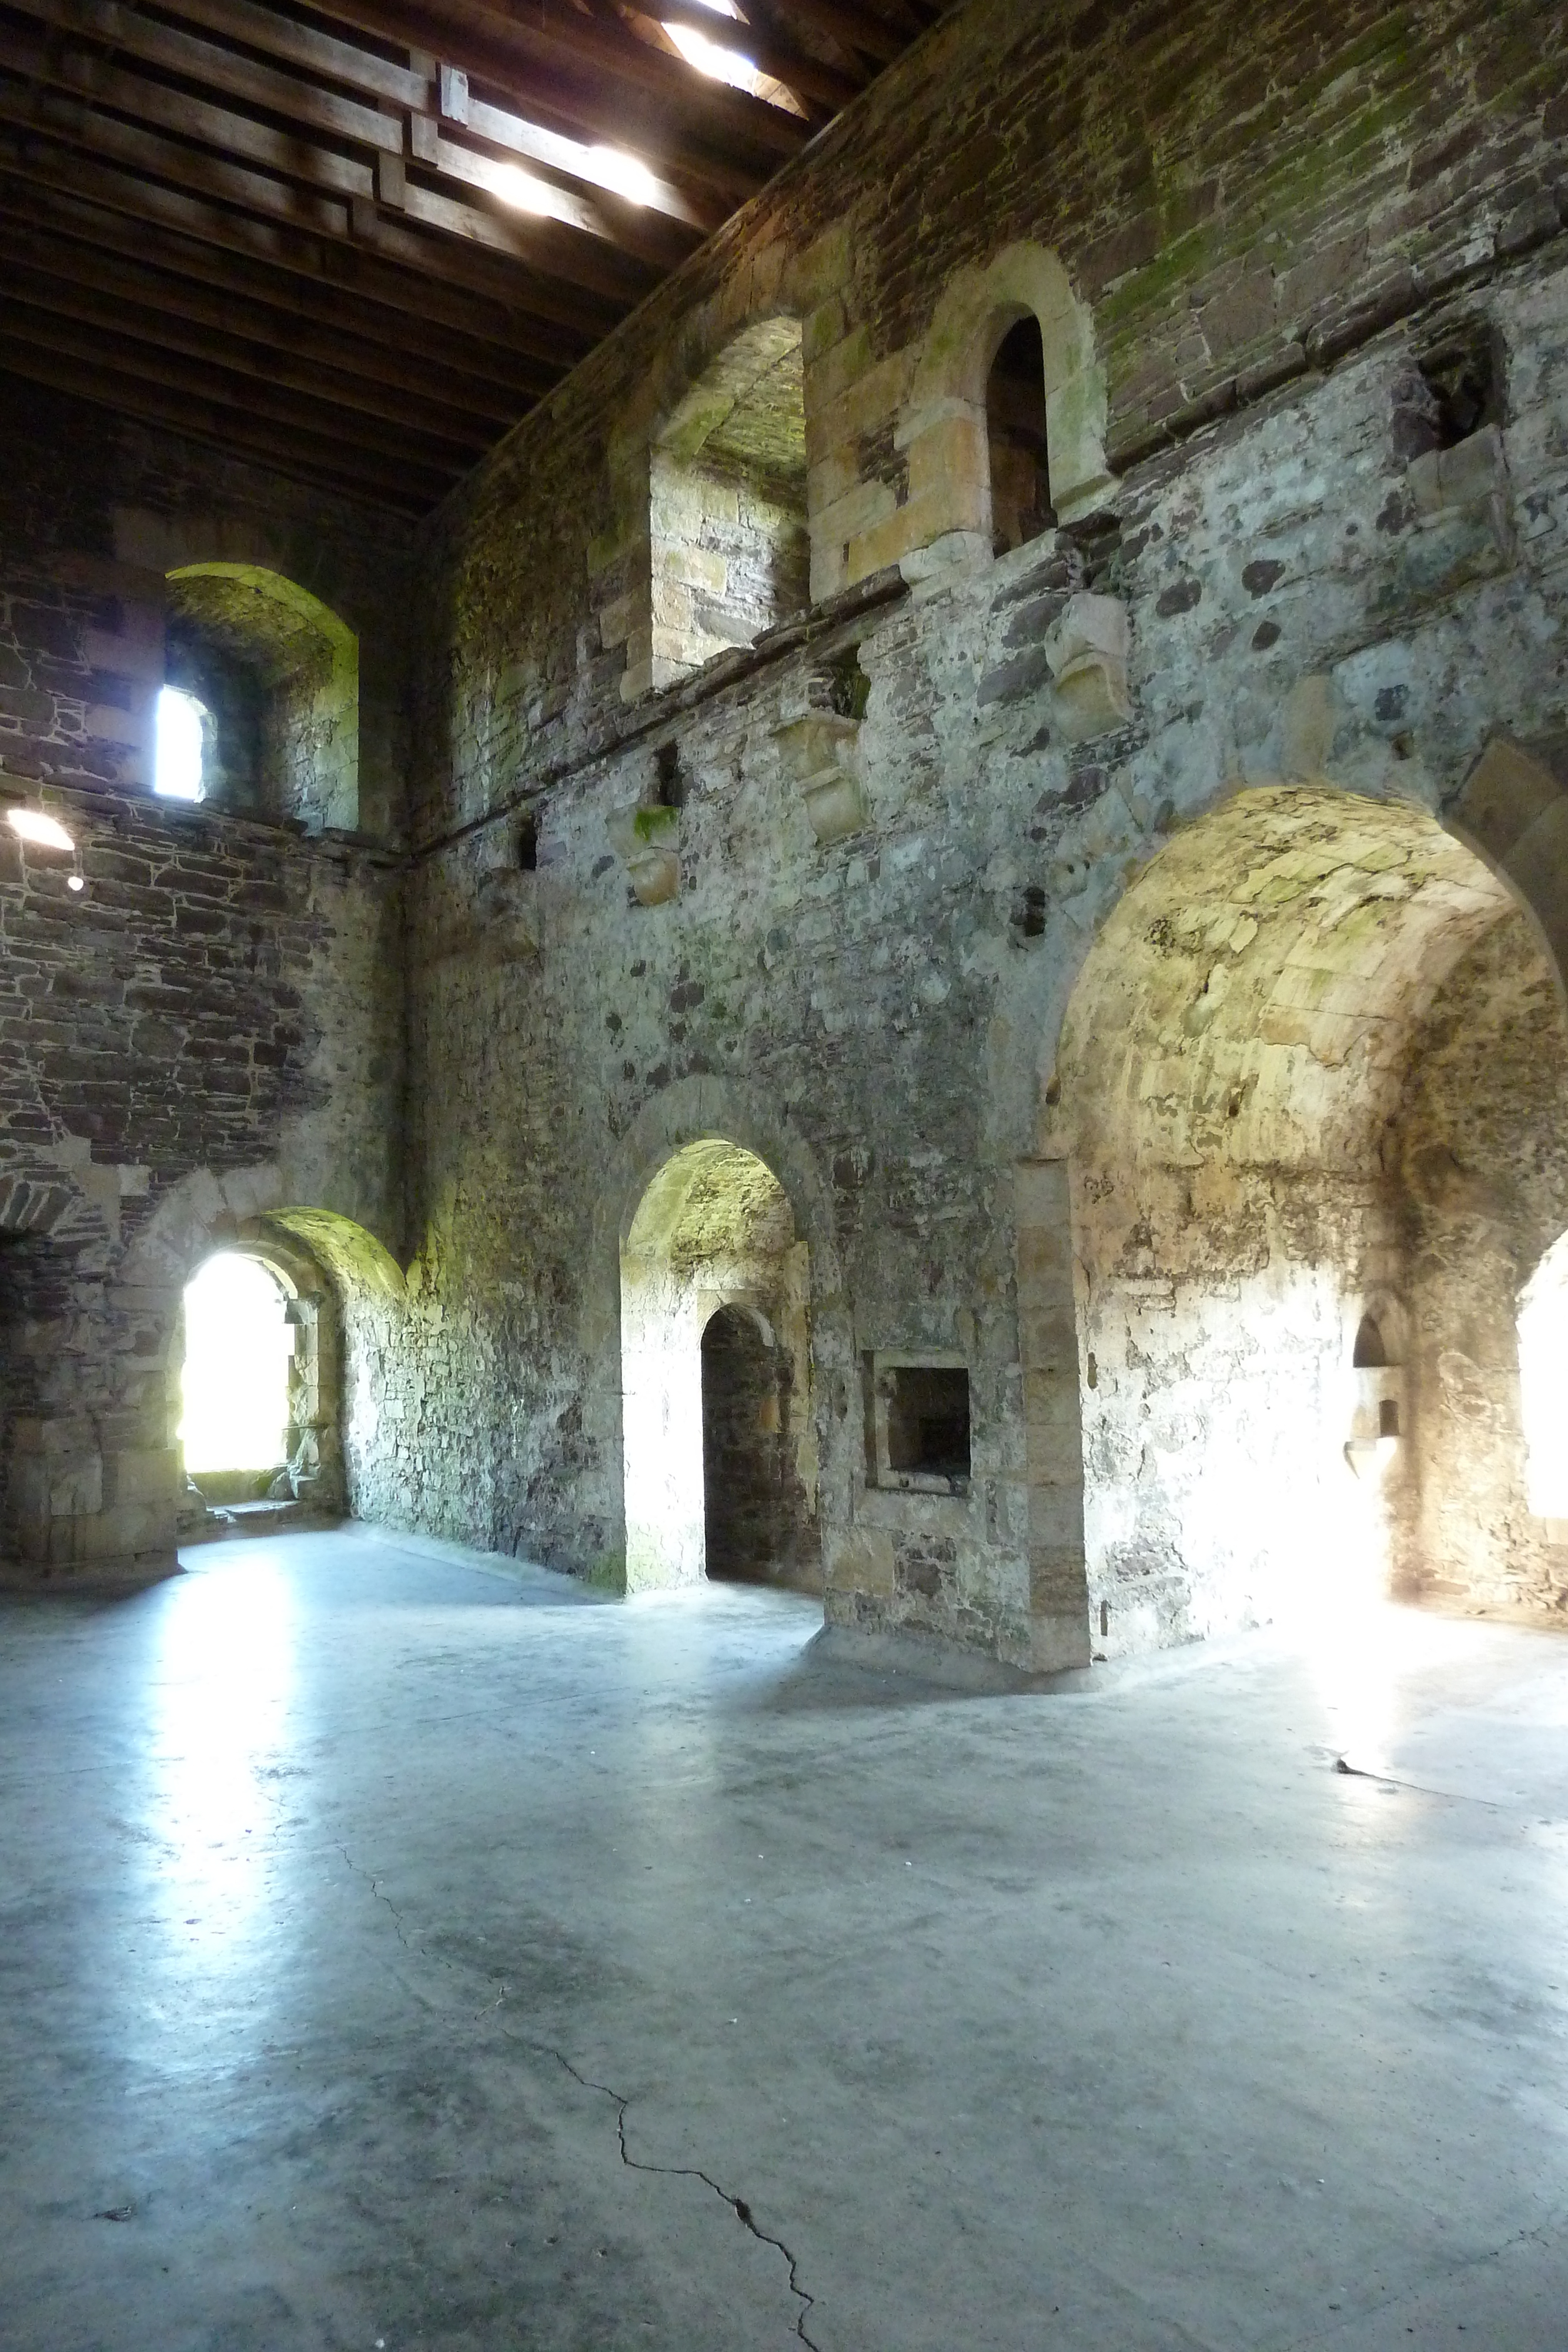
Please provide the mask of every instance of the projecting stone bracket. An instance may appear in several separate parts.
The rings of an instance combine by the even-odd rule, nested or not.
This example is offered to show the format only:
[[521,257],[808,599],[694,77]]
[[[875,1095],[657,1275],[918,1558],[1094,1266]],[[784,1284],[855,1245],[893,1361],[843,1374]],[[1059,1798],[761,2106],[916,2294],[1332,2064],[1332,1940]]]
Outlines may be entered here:
[[612,847],[625,866],[632,891],[641,905],[652,907],[669,902],[679,894],[681,873],[677,843],[679,814],[675,808],[639,805],[620,812],[609,820],[607,833]]
[[481,949],[490,956],[503,960],[531,960],[540,952],[534,876],[511,867],[495,867],[481,875],[475,898]]
[[1406,469],[1406,488],[1413,516],[1385,577],[1371,599],[1371,610],[1377,618],[1390,618],[1410,607],[1437,603],[1473,584],[1509,572],[1517,560],[1509,472],[1501,434],[1492,425],[1449,448],[1422,454]]
[[860,778],[857,753],[860,721],[828,711],[810,711],[776,730],[774,738],[786,772],[800,792],[819,845],[826,845],[862,830],[870,819]]
[[1130,626],[1126,607],[1117,599],[1083,591],[1072,595],[1042,643],[1052,677],[1056,724],[1068,741],[1082,742],[1127,725],[1134,715],[1128,677]]

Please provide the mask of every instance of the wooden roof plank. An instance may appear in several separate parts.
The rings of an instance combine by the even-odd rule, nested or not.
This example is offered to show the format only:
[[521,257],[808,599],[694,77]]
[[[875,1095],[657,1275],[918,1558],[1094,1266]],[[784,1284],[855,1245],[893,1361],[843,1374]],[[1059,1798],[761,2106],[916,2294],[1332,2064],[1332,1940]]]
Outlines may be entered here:
[[[631,151],[612,148],[595,164],[596,146],[564,137],[505,109],[471,97],[465,129],[476,139],[593,185],[614,188],[612,156]],[[649,172],[650,190],[645,200],[649,206],[706,234],[727,216],[723,208],[695,204],[676,184],[661,178],[642,157],[630,158]]]
[[727,19],[703,5],[703,0],[627,0],[636,14],[651,24],[665,27],[672,23],[698,31],[717,45],[745,56],[761,74],[778,80],[802,96],[816,100],[831,112],[839,110],[857,95],[864,81],[769,34],[764,21]]
[[[616,219],[615,212],[627,213],[623,205],[609,212],[601,205],[549,182],[538,181],[542,201],[549,206],[544,216],[579,233],[611,245],[644,261],[662,274],[677,266],[693,247],[694,238],[669,228],[643,228],[633,217]],[[434,142],[434,168],[439,174],[496,196],[502,175],[517,167],[497,163],[442,134]]]
[[[573,304],[540,287],[531,272],[472,251],[456,240],[423,237],[381,216],[365,221],[350,244],[346,210],[325,199],[294,198],[277,183],[262,182],[268,218],[263,222],[203,206],[178,214],[180,224],[223,242],[237,233],[244,251],[263,252],[323,283],[354,283],[359,273],[350,257],[364,254],[370,268],[392,266],[392,274],[375,280],[382,296],[420,316],[439,305],[443,289],[454,284],[497,306],[497,339],[566,369],[630,307],[628,297],[608,309],[586,294]],[[103,152],[94,133],[113,131],[106,160],[114,175],[90,184],[105,199],[167,220],[175,216],[161,198],[187,194],[244,205],[249,191],[233,186],[235,177],[252,180],[208,159],[78,109],[67,120],[38,122],[36,110],[11,100],[0,82],[0,119],[17,121],[99,161]],[[83,167],[72,163],[55,184],[90,192]],[[175,182],[167,191],[141,175],[149,169]],[[521,260],[517,247],[497,247]]]
[[32,308],[135,338],[280,388],[319,398],[328,408],[343,408],[409,428],[465,456],[465,463],[475,463],[494,434],[475,419],[464,420],[405,382],[395,386],[371,373],[345,370],[339,354],[301,359],[276,341],[236,332],[221,319],[223,305],[214,301],[205,319],[192,320],[189,299],[170,300],[175,290],[149,282],[149,274],[103,267],[96,286],[78,263],[68,276],[55,266],[57,256],[35,251],[30,258],[21,238],[8,238],[8,272],[5,295]]
[[330,198],[308,194],[277,180],[102,113],[81,99],[0,79],[0,119],[44,129],[70,143],[204,194],[298,226],[347,236],[349,223],[348,205]]
[[[128,327],[110,331],[32,307],[13,294],[9,283],[0,296],[0,333],[10,344],[24,342],[98,365],[105,373],[133,378],[179,391],[191,389],[192,373],[171,361],[159,342],[142,341]],[[202,396],[289,428],[313,433],[318,438],[337,439],[331,412],[316,402],[256,380],[249,373],[223,368],[205,362],[201,374]],[[423,434],[383,428],[378,421],[355,412],[343,415],[340,436],[345,446],[379,454],[396,464],[410,458],[430,474],[457,479],[473,461],[447,445],[437,449]]]
[[354,447],[297,430],[278,432],[250,414],[192,394],[186,383],[173,389],[131,379],[107,390],[102,366],[16,338],[0,329],[0,367],[108,410],[157,424],[162,427],[254,458],[294,478],[312,479],[350,497],[356,490],[413,516],[426,512],[444,497],[452,484],[444,473],[431,474],[413,461],[389,465]]
[[194,318],[208,315],[199,305],[210,304],[214,321],[249,334],[248,306],[254,306],[267,320],[266,332],[287,339],[290,349],[328,358],[341,347],[389,383],[408,380],[413,389],[429,386],[442,402],[505,430],[561,373],[445,323],[429,320],[423,336],[408,313],[336,288],[328,290],[270,262],[260,261],[22,181],[0,166],[0,217],[8,220],[7,250],[26,257],[32,239],[59,255],[59,268],[77,271],[89,285],[101,282],[99,273],[139,267],[157,272],[171,293],[177,288]]
[[465,281],[465,255],[454,253],[455,266],[437,279],[348,243],[305,235],[235,214],[37,137],[22,140],[0,128],[0,172],[8,171],[66,198],[82,195],[135,223],[152,224],[199,240],[215,251],[285,271],[302,287],[330,300],[340,292],[385,306],[396,319],[433,321],[494,346],[498,362],[529,358],[560,375],[576,357],[561,330],[508,310],[491,287],[475,290]]
[[393,64],[367,49],[248,0],[159,0],[166,13],[225,36],[364,94],[411,110],[431,110],[434,104],[434,84],[429,75]]
[[[402,210],[408,222],[508,255],[562,287],[587,289],[629,310],[653,281],[649,275],[638,285],[595,251],[592,241],[580,231],[556,223],[535,222],[525,215],[507,219],[409,181]],[[543,288],[533,296],[533,305],[539,315],[558,315],[570,324],[580,308],[568,293]],[[388,232],[384,221],[374,233],[378,239]]]
[[737,201],[753,191],[810,136],[810,126],[779,110],[703,79],[676,60],[625,36],[624,47],[636,53],[632,70],[614,71],[603,31],[580,20],[582,33],[559,23],[557,41],[544,36],[537,6],[529,17],[478,9],[460,21],[421,0],[304,0],[313,12],[463,65],[471,77],[530,117],[551,116],[598,141],[643,142],[674,175],[713,184]]
[[227,94],[246,99],[272,111],[380,152],[401,153],[403,142],[401,120],[333,93],[296,75],[286,73],[123,7],[118,0],[4,0],[6,6],[59,32],[97,43]]

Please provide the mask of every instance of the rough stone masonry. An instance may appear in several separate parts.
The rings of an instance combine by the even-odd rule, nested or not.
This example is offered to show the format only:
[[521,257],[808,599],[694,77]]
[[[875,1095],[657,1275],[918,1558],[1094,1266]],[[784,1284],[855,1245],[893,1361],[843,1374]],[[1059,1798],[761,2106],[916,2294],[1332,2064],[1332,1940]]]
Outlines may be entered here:
[[[286,1231],[318,1248],[344,1320],[343,1438],[354,1510],[625,1583],[629,1399],[679,1437],[700,1403],[700,1319],[743,1312],[779,1377],[756,1412],[793,1504],[784,1574],[820,1580],[835,1625],[965,1645],[1036,1670],[1281,1615],[1354,1584],[1555,1618],[1568,1603],[1559,1524],[1532,1507],[1515,1333],[1519,1295],[1568,1224],[1561,954],[1568,943],[1568,121],[1560,8],[1087,7],[971,0],[916,47],[586,361],[421,530],[55,406],[16,421],[27,461],[6,520],[0,752],[80,814],[84,903],[14,852],[0,873],[5,1028],[6,1280],[7,1542],[35,1570],[156,1562],[173,1538],[170,1384],[181,1283],[215,1241]],[[270,568],[346,620],[360,643],[358,824],[275,782],[270,814],[175,813],[146,798],[133,719],[156,678],[168,572],[218,559]],[[1040,328],[1043,530],[994,532],[987,388],[1000,343],[1021,320]],[[664,1391],[632,1382],[622,1348],[637,1283],[683,1301]],[[677,1477],[638,1538],[639,1581],[676,1574],[692,1507]],[[677,1197],[650,1274],[638,1213],[656,1183]]]

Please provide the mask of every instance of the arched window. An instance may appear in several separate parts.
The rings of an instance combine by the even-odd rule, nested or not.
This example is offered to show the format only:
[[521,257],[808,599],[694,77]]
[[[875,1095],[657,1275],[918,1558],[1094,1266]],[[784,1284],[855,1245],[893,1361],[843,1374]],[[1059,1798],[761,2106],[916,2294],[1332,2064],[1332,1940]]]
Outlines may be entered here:
[[212,714],[194,695],[167,684],[158,693],[155,719],[156,732],[154,789],[159,796],[198,802],[204,797],[207,746],[213,726]]
[[[181,567],[168,575],[166,684],[159,698],[155,790],[167,796],[199,798],[267,817],[298,819],[310,831],[356,828],[359,821],[359,647],[356,635],[320,600],[286,576],[255,564],[212,562]],[[200,791],[189,788],[192,714],[200,721]]]
[[1050,491],[1043,339],[1039,321],[1031,313],[1017,320],[1003,334],[992,362],[987,385],[987,436],[990,477],[993,551],[998,555],[1035,539],[1056,523]]
[[1531,1511],[1542,1518],[1568,1519],[1568,1234],[1548,1250],[1521,1293],[1517,1320],[1521,1417],[1526,1450],[1526,1494]]
[[716,655],[746,644],[810,603],[802,341],[799,320],[778,318],[758,322],[737,337],[689,390],[653,443],[650,459],[652,683],[656,687],[675,682]]

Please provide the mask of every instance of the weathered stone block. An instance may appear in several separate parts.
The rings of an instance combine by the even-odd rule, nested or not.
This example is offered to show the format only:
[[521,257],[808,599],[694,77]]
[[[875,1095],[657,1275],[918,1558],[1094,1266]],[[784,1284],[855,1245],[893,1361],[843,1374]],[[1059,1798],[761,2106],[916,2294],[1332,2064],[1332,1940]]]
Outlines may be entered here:
[[787,773],[801,795],[818,844],[825,845],[862,830],[869,817],[856,757],[860,722],[831,712],[811,711],[777,730],[774,739]]
[[1071,597],[1064,611],[1048,632],[1043,647],[1055,679],[1054,708],[1062,732],[1071,741],[1085,741],[1127,724],[1133,715],[1127,672],[1131,638],[1127,609],[1118,599],[1082,591]]

